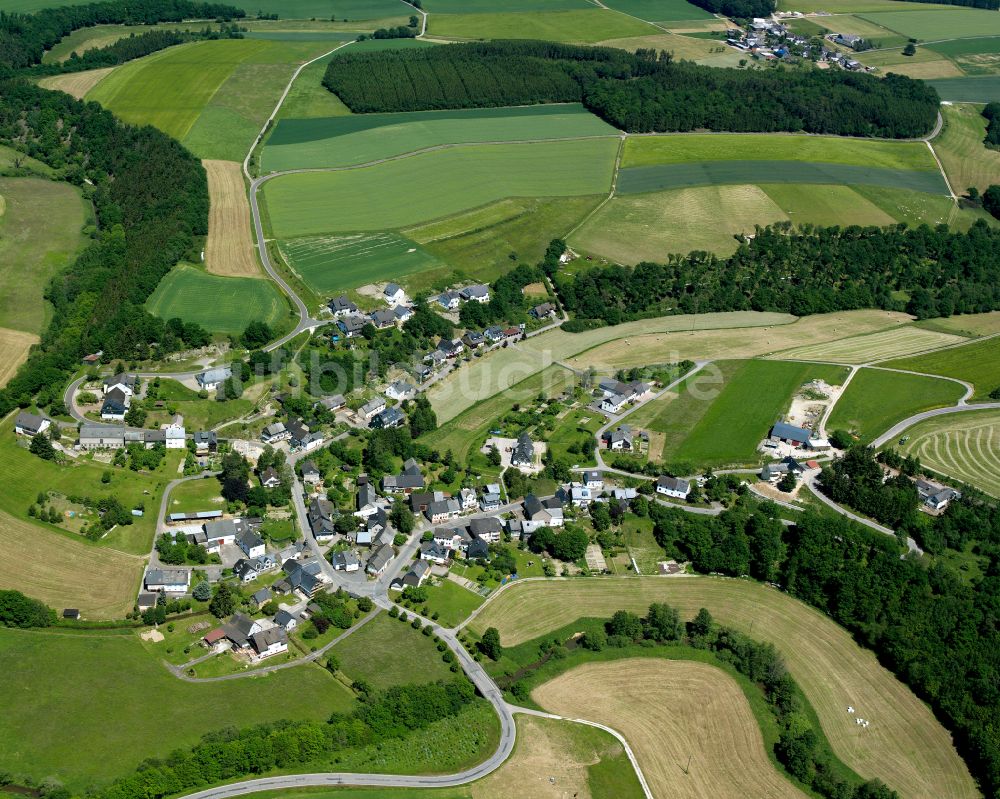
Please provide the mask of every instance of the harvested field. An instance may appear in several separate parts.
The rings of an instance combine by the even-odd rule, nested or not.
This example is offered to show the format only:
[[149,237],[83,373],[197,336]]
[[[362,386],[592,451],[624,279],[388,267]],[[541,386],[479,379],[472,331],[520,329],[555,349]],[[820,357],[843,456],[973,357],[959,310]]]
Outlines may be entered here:
[[906,444],[897,447],[903,453],[918,456],[922,464],[944,475],[964,481],[1000,499],[1000,411],[988,410],[978,412],[958,413],[930,419],[907,430],[909,438]]
[[795,359],[822,360],[848,364],[858,364],[902,356],[957,344],[963,341],[963,337],[925,329],[911,325],[905,325],[895,329],[869,335],[855,336],[837,341],[804,346],[781,351],[772,357],[780,359]]
[[896,327],[912,318],[902,313],[871,310],[864,310],[810,316],[799,319],[792,324],[765,322],[758,326],[735,326],[731,329],[701,330],[701,323],[697,332],[682,326],[674,328],[677,332],[662,334],[650,333],[620,338],[600,346],[594,345],[574,357],[564,356],[571,367],[583,369],[592,366],[600,371],[613,371],[623,367],[688,359],[724,359],[746,358],[772,353],[797,344],[834,341],[847,335],[872,332]]
[[4,328],[0,328],[0,387],[4,386],[13,376],[22,363],[27,359],[30,347],[40,341],[37,335]]
[[917,325],[929,329],[973,337],[1000,333],[1000,310],[978,314],[969,314],[957,315],[946,318],[925,320],[917,323]]
[[38,81],[40,86],[47,89],[63,91],[76,99],[81,99],[102,80],[113,71],[115,67],[102,68],[46,77]]
[[206,270],[213,274],[230,277],[259,277],[261,273],[254,250],[250,224],[251,214],[244,183],[241,164],[235,162],[215,160],[203,160],[203,165],[207,173],[210,202],[209,229],[205,253]]
[[[608,578],[518,582],[494,597],[471,625],[478,631],[497,626],[505,645],[515,645],[585,617],[607,617],[620,608],[644,614],[651,602],[666,601],[678,609],[683,619],[691,618],[705,606],[718,621],[775,645],[787,661],[790,670],[817,713],[825,733],[838,757],[864,778],[880,778],[907,799],[922,797],[974,797],[978,795],[968,770],[955,751],[950,736],[921,701],[831,619],[780,591],[749,581],[705,577],[653,578]],[[872,724],[868,729],[860,730],[845,709],[850,704]]]
[[430,14],[428,21],[428,33],[432,36],[461,39],[495,38],[500,39],[537,39],[560,42],[591,43],[613,38],[633,37],[656,33],[657,29],[651,25],[607,9],[593,7],[580,9],[510,13]]
[[633,52],[638,49],[652,48],[658,51],[672,52],[676,58],[691,60],[710,60],[719,56],[720,49],[724,52],[730,49],[718,40],[712,40],[680,35],[673,33],[662,32],[654,35],[601,41],[597,45],[627,50]]
[[890,361],[879,365],[889,368],[898,369],[955,378],[974,384],[975,390],[972,400],[987,401],[991,393],[1000,387],[1000,338],[996,337],[925,355]]
[[709,796],[721,799],[741,799],[747,796],[763,799],[805,797],[777,771],[766,755],[761,729],[739,684],[721,670],[704,663],[641,658],[580,665],[533,690],[532,698],[547,710],[560,715],[600,722],[621,733],[631,746],[654,795],[696,799]]
[[143,561],[139,558],[81,542],[18,519],[0,510],[0,550],[5,554],[0,560],[0,587],[19,590],[60,610],[67,607],[78,608],[86,618],[123,618],[132,608],[143,570]]

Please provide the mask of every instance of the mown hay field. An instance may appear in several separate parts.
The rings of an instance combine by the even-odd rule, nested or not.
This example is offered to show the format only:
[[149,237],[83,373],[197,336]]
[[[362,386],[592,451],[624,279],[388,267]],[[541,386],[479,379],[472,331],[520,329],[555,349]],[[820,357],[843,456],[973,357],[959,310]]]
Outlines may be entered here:
[[31,346],[39,342],[39,337],[33,334],[5,328],[0,328],[0,389],[14,376],[19,367],[27,358]]
[[946,125],[934,142],[934,146],[949,179],[956,191],[964,192],[967,187],[975,186],[983,192],[989,185],[1000,182],[1000,153],[983,145],[987,122],[980,112],[980,107],[965,104],[942,106],[941,110]]
[[[968,770],[954,749],[950,736],[921,701],[831,619],[782,592],[754,582],[721,578],[691,577],[671,578],[609,578],[519,582],[497,594],[471,624],[480,633],[490,626],[498,627],[504,645],[513,645],[542,635],[582,617],[607,617],[620,608],[643,614],[652,602],[666,602],[677,608],[683,618],[693,618],[701,606],[707,608],[718,621],[773,645],[782,653],[792,674],[817,713],[823,729],[839,759],[865,778],[880,778],[907,799],[921,797],[974,797],[978,795]],[[846,709],[850,705],[872,724],[860,729]]]
[[897,447],[903,452],[918,457],[923,465],[944,475],[964,481],[1000,499],[1000,410],[985,410],[951,414],[924,421],[906,431],[909,441]]
[[870,441],[902,420],[922,411],[955,405],[966,392],[963,386],[950,380],[868,368],[863,368],[853,379],[835,405],[826,426],[827,430],[845,429],[857,434],[862,442]]
[[718,62],[728,60],[728,56],[737,52],[718,40],[713,40],[682,35],[671,32],[661,32],[654,35],[638,37],[630,37],[599,42],[598,45],[604,47],[612,47],[633,52],[638,49],[650,48],[674,53],[675,58],[697,61],[714,65]]
[[777,353],[773,357],[783,359],[802,359],[831,361],[848,364],[858,364],[887,359],[962,343],[965,337],[940,332],[910,325],[904,325],[892,330],[847,338],[837,341],[792,348]]
[[946,318],[923,320],[917,324],[925,328],[971,337],[983,336],[1000,333],[1000,310],[978,314],[965,314],[957,315]]
[[693,799],[710,796],[720,799],[742,799],[748,795],[762,799],[802,799],[805,795],[778,772],[766,755],[762,733],[741,686],[725,672],[705,663],[641,658],[579,665],[534,689],[531,697],[545,709],[558,715],[598,722],[615,729],[629,742],[654,795]]
[[205,263],[207,271],[216,275],[232,277],[258,277],[262,275],[254,249],[250,225],[251,214],[243,177],[241,164],[235,162],[204,159],[203,164],[207,173],[210,201],[209,228],[205,251]]
[[240,334],[250,321],[261,320],[274,327],[288,318],[288,305],[273,282],[265,278],[224,277],[213,275],[195,267],[182,264],[173,269],[161,281],[146,303],[147,311],[166,320],[177,316],[187,322],[197,322],[213,333]]
[[590,8],[580,9],[528,11],[515,13],[429,14],[427,34],[443,38],[462,39],[494,38],[499,39],[536,39],[559,42],[594,43],[607,39],[629,37],[657,33],[658,29],[652,25],[605,8]]
[[1000,338],[991,338],[984,340],[916,357],[890,361],[880,365],[890,368],[901,369],[934,375],[956,378],[973,384],[975,388],[974,400],[989,400],[989,394],[1000,387]]
[[40,86],[47,89],[62,91],[79,100],[96,87],[98,83],[113,72],[116,67],[108,67],[45,77],[38,81]]
[[323,118],[281,119],[269,137],[261,154],[261,173],[291,169],[358,165],[438,146],[467,143],[523,141],[616,135],[615,129],[577,104],[558,104],[503,108],[469,109],[402,113],[342,115]]
[[420,154],[398,160],[340,172],[310,173],[280,176],[266,183],[262,189],[275,238],[288,238],[334,232],[395,229],[447,216],[509,197],[593,195],[609,190],[618,142],[612,138],[576,141],[464,146]]

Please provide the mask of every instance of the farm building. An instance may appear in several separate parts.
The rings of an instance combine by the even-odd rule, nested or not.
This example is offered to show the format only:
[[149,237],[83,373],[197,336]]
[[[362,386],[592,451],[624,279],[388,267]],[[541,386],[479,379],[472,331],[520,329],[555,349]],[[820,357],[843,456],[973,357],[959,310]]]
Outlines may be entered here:
[[147,591],[154,592],[163,591],[167,593],[185,593],[190,585],[191,571],[187,569],[173,568],[175,569],[149,569],[144,578],[144,585]]

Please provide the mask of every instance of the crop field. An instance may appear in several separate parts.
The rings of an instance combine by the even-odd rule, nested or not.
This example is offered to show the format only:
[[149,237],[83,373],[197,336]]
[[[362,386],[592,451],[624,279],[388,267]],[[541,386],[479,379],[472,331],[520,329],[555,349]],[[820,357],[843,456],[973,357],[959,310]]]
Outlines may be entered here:
[[880,364],[886,367],[956,378],[973,384],[975,388],[974,400],[987,400],[990,393],[1000,387],[1000,338],[991,338],[986,340],[912,358],[895,360]]
[[[693,618],[701,606],[707,608],[718,621],[773,645],[782,653],[792,674],[817,713],[821,726],[838,758],[864,778],[880,778],[903,797],[973,797],[978,794],[966,767],[955,751],[950,736],[921,701],[831,619],[786,594],[751,581],[704,577],[656,578],[606,578],[516,583],[495,597],[471,625],[480,632],[491,626],[497,627],[507,647],[542,635],[582,617],[607,617],[620,608],[644,614],[652,602],[666,602],[677,608],[683,619]],[[844,709],[850,704],[872,724],[861,731]]]
[[929,80],[928,83],[936,89],[943,100],[955,102],[985,103],[995,101],[1000,101],[1000,75],[990,75],[943,79],[937,80]]
[[406,15],[405,8],[401,12],[398,0],[318,0],[237,0],[234,4],[245,9],[250,15],[260,11],[266,14],[275,13],[284,19],[329,19],[334,13],[337,18],[351,21],[379,19]]
[[301,238],[279,242],[279,248],[287,263],[314,291],[323,294],[335,293],[385,279],[399,280],[414,272],[442,267],[441,263],[416,243],[396,233],[379,233]]
[[870,441],[903,419],[922,411],[955,405],[965,392],[961,384],[936,378],[864,368],[854,377],[835,406],[826,426],[828,430],[845,429],[857,433],[862,442]]
[[[350,711],[354,704],[351,692],[318,666],[306,666],[277,672],[268,676],[196,685],[177,679],[143,648],[135,633],[113,631],[83,635],[0,629],[0,662],[5,678],[0,684],[0,703],[6,710],[0,723],[0,767],[9,773],[29,775],[38,779],[57,778],[79,794],[89,785],[125,774],[147,757],[166,757],[173,749],[195,745],[203,734],[230,725],[238,728],[276,719],[325,720],[334,711]],[[280,704],[259,701],[263,695],[281,697]],[[148,722],[153,714],[162,721],[156,725]]]
[[569,239],[574,249],[602,257],[618,263],[633,264],[642,261],[664,262],[669,253],[686,253],[693,250],[706,250],[725,255],[731,254],[738,247],[734,235],[753,233],[755,225],[766,225],[789,218],[759,187],[747,185],[726,185],[677,189],[638,195],[616,196],[591,217]]
[[772,799],[806,796],[779,773],[768,758],[759,724],[740,685],[722,670],[705,663],[645,658],[579,665],[533,690],[532,698],[546,710],[571,718],[583,718],[610,726],[624,736],[632,748],[654,795],[696,799],[707,796],[734,799],[750,796]]
[[1000,152],[987,148],[984,144],[986,122],[979,107],[968,105],[949,105],[941,108],[945,121],[945,127],[934,142],[935,148],[951,183],[957,192],[964,192],[967,187],[974,186],[983,192],[989,185],[1000,182]]
[[918,457],[923,465],[940,473],[969,483],[1000,499],[1000,411],[985,410],[952,414],[927,420],[909,429],[906,433],[910,439],[903,445],[896,445],[901,452]]
[[[502,381],[503,387],[492,391],[470,407],[464,404],[464,398],[460,394],[442,399],[432,398],[441,426],[436,430],[423,436],[420,441],[442,452],[451,450],[458,461],[466,462],[472,447],[479,445],[497,418],[510,409],[513,404],[531,399],[541,393],[555,397],[575,384],[575,374],[557,365],[550,365],[534,374],[518,376],[512,373]],[[505,350],[490,356],[495,358],[513,351]]]
[[91,215],[89,203],[84,200],[79,189],[69,184],[37,178],[20,177],[16,178],[0,178],[0,327],[36,334],[41,333],[51,313],[49,305],[43,298],[44,290],[52,277],[69,265],[75,255],[87,242],[81,231]]
[[39,343],[39,337],[33,334],[4,328],[0,328],[0,389],[14,376],[19,367],[27,359],[31,345]]
[[687,164],[710,161],[796,161],[871,167],[883,169],[936,171],[937,167],[923,143],[880,141],[834,137],[778,134],[719,135],[697,134],[668,135],[631,137],[627,140],[622,160],[622,169],[665,164]]
[[457,39],[536,39],[560,42],[593,43],[611,38],[622,38],[656,33],[658,29],[646,23],[607,9],[593,8],[567,10],[537,11],[514,13],[430,14],[428,21],[428,35]]
[[765,184],[760,187],[773,202],[784,211],[790,221],[799,226],[806,224],[848,226],[855,225],[868,226],[873,225],[879,226],[894,225],[898,219],[864,197],[851,187],[830,185],[822,186],[791,184]]
[[604,4],[613,9],[643,20],[654,22],[668,22],[709,19],[713,17],[709,12],[690,3],[685,0],[612,0]]
[[780,0],[777,7],[781,10],[797,10],[804,13],[823,12],[834,14],[850,14],[872,12],[909,10],[924,11],[929,8],[948,9],[954,9],[954,6],[942,5],[929,5],[918,2],[900,2],[900,0]]
[[664,164],[625,168],[620,170],[616,189],[619,194],[631,194],[702,185],[733,184],[787,183],[866,185],[883,186],[933,194],[947,194],[947,187],[940,173],[935,171],[874,168],[852,165],[797,161],[732,160],[692,163]]
[[95,87],[102,80],[114,71],[115,67],[107,67],[77,72],[51,76],[43,78],[38,81],[40,86],[47,89],[63,91],[76,99],[81,99]]
[[340,663],[340,670],[350,678],[367,680],[375,689],[383,690],[395,685],[431,682],[449,677],[450,673],[431,639],[411,629],[408,625],[381,613],[330,650]]
[[[497,5],[489,0],[429,0],[425,5],[425,9],[432,14],[463,14],[492,13],[497,10]],[[551,11],[590,8],[594,7],[586,0],[513,0],[513,2],[505,3],[503,7],[506,12],[514,13],[538,11]]]
[[241,333],[249,321],[258,320],[267,322],[273,327],[286,319],[288,315],[287,304],[277,288],[271,281],[263,278],[223,277],[212,275],[196,267],[180,264],[164,277],[146,303],[147,310],[163,319],[178,317],[188,322],[197,322],[213,333],[232,334]]
[[962,9],[956,13],[956,9],[929,9],[917,11],[911,10],[864,13],[863,18],[878,25],[896,31],[905,36],[923,40],[936,40],[950,38],[979,37],[987,35],[1000,35],[1000,17],[997,13],[982,9]]
[[339,172],[294,174],[275,178],[262,189],[275,238],[291,238],[331,232],[394,229],[447,216],[508,197],[593,195],[609,190],[618,140],[608,139],[523,144],[471,145],[421,154],[395,161]]
[[299,168],[312,168],[357,165],[443,145],[468,143],[542,140],[611,135],[618,133],[615,129],[577,104],[498,108],[332,116],[324,118],[282,118],[268,139],[261,157],[261,173]]
[[757,446],[767,435],[770,428],[787,410],[794,394],[804,383],[820,378],[833,385],[843,384],[846,369],[826,365],[752,360],[723,362],[711,365],[681,385],[676,395],[651,402],[634,414],[633,424],[664,434],[663,459],[669,463],[692,463],[698,466],[719,466],[758,462]]
[[859,54],[858,60],[867,65],[880,68],[883,73],[892,72],[917,79],[931,80],[961,77],[965,74],[954,61],[939,56],[929,49],[919,48],[914,56],[902,56],[902,45],[897,50],[873,52],[868,55]]
[[250,225],[251,214],[240,163],[226,161],[206,160],[202,162],[207,174],[210,199],[209,229],[205,250],[205,263],[207,271],[216,275],[232,277],[260,277],[261,273],[254,248]]
[[877,333],[849,337],[834,341],[794,348],[777,353],[774,357],[782,359],[801,359],[830,361],[848,364],[859,364],[896,357],[961,343],[964,337],[925,329],[911,325],[904,325],[897,328]]
[[5,554],[0,560],[0,584],[5,588],[19,590],[46,603],[60,611],[66,607],[79,608],[85,619],[123,618],[132,608],[142,575],[143,563],[139,558],[90,544],[84,540],[41,529],[35,525],[0,510],[0,548]]
[[978,38],[959,39],[933,44],[926,49],[944,56],[957,66],[958,70],[967,75],[995,75],[1000,67],[1000,36]]

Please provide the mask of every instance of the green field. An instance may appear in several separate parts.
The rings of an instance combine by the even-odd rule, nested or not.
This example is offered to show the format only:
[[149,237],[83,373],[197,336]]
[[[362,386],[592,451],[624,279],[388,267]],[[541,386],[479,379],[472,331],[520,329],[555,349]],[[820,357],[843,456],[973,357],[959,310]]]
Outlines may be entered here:
[[979,76],[931,80],[927,82],[936,89],[943,100],[955,102],[986,103],[1000,100],[1000,75],[992,76]]
[[974,186],[984,192],[989,185],[1000,182],[1000,152],[986,147],[984,143],[986,122],[978,106],[965,105],[942,106],[945,127],[934,142],[935,148],[952,185],[956,192],[963,192],[969,187]]
[[483,603],[483,597],[448,579],[442,579],[439,584],[428,588],[429,597],[426,607],[429,613],[438,613],[440,623],[446,627],[453,627],[465,620],[471,613]]
[[[281,718],[323,720],[335,711],[348,711],[355,705],[351,693],[320,667],[306,666],[278,672],[266,677],[194,685],[173,677],[156,658],[147,653],[133,633],[99,633],[78,635],[0,629],[0,703],[5,709],[0,725],[0,770],[41,780],[54,777],[81,795],[85,787],[125,774],[149,756],[165,757],[172,749],[194,745],[202,734],[230,725],[238,727]],[[281,697],[280,702],[261,702],[261,695]]]
[[415,631],[407,625],[382,613],[329,650],[340,662],[340,670],[351,679],[364,679],[377,689],[385,689],[394,685],[431,682],[449,677],[450,673],[431,639]]
[[43,297],[44,290],[52,277],[65,268],[86,242],[81,230],[91,215],[89,204],[84,201],[79,190],[67,183],[25,177],[21,178],[0,178],[0,326],[35,334],[41,333],[51,312],[50,307]]
[[889,142],[853,138],[776,134],[684,134],[632,137],[627,140],[621,164],[623,169],[664,164],[686,164],[709,161],[797,161],[860,166],[883,169],[936,171],[936,165],[925,144],[912,142]]
[[782,161],[733,161],[663,164],[620,169],[616,191],[621,194],[643,193],[690,186],[730,184],[789,183],[822,184],[871,185],[905,189],[913,191],[948,195],[947,187],[940,173],[935,171],[892,169],[812,162]]
[[211,477],[200,479],[190,480],[175,487],[171,490],[166,513],[194,513],[202,511],[225,510],[225,503],[221,496],[221,485],[217,479]]
[[954,405],[964,394],[964,387],[954,382],[927,377],[863,368],[853,379],[835,406],[826,426],[828,430],[847,429],[858,434],[862,442],[870,441],[903,419],[926,410]]
[[188,322],[197,322],[213,333],[237,334],[242,332],[249,321],[258,320],[267,322],[273,327],[283,325],[289,314],[287,303],[272,281],[260,278],[219,277],[192,266],[180,264],[164,277],[146,303],[147,311],[163,319],[178,317]]
[[931,44],[927,48],[946,56],[951,57],[990,53],[1000,53],[1000,34],[996,35],[976,38],[963,38]]
[[974,400],[987,400],[990,393],[1000,387],[1000,337],[991,339],[920,356],[890,361],[880,365],[887,367],[955,378],[972,383],[975,387]]
[[947,224],[955,230],[965,231],[976,221],[982,219],[992,226],[997,223],[990,215],[981,209],[960,208],[950,197],[879,186],[851,186],[853,191],[899,221],[914,226],[925,224],[932,226],[939,224]]
[[779,0],[778,9],[783,11],[790,10],[797,10],[804,13],[821,12],[836,14],[848,14],[870,12],[907,10],[924,11],[929,8],[954,9],[954,6],[942,5],[929,5],[917,2],[902,2],[898,0]]
[[[432,14],[462,14],[495,13],[497,9],[496,3],[491,0],[429,0],[424,4],[425,10]],[[503,4],[504,12],[513,13],[539,11],[550,11],[589,8],[594,7],[586,0],[514,0]]]
[[814,379],[821,378],[834,385],[842,384],[846,369],[827,365],[750,360],[719,362],[717,371],[709,367],[682,384],[676,396],[651,402],[632,415],[633,426],[664,434],[663,459],[668,463],[689,463],[701,467],[758,462],[756,447],[768,434],[770,428],[787,410],[793,396],[802,385]]
[[537,39],[560,42],[594,43],[608,39],[647,35],[657,33],[658,29],[651,25],[607,9],[587,8],[576,10],[537,11],[514,13],[430,14],[428,20],[428,34],[445,38],[466,39]]
[[294,174],[275,178],[262,189],[275,238],[291,238],[331,232],[392,229],[454,214],[508,197],[590,195],[609,190],[617,141],[610,139],[525,144],[473,145],[435,151],[377,165],[340,172]]
[[863,18],[883,27],[896,31],[902,35],[920,40],[936,40],[950,38],[977,37],[988,35],[1000,35],[1000,16],[997,12],[980,9],[953,9],[941,9],[894,11],[867,13],[863,14]]
[[905,431],[909,439],[904,445],[896,445],[903,453],[917,456],[923,465],[947,476],[964,481],[1000,498],[1000,410],[956,413],[927,420]]
[[[853,187],[830,185],[822,186],[795,184],[766,184],[760,187],[785,213],[790,221],[799,226],[807,224],[830,226],[835,225],[843,227],[854,225],[868,226],[872,225],[883,226],[895,224],[898,218],[859,194]],[[907,194],[908,199],[913,195]]]
[[664,22],[707,19],[712,19],[713,15],[709,12],[684,0],[611,0],[604,4],[613,9],[647,21],[656,22]]
[[322,294],[330,294],[382,280],[392,279],[398,280],[414,272],[443,267],[440,262],[414,242],[395,233],[378,233],[302,238],[279,242],[279,249],[291,268],[315,291]]
[[268,139],[261,156],[261,173],[292,169],[357,165],[442,145],[467,143],[541,140],[593,136],[616,135],[616,130],[577,104],[442,111],[427,111],[406,113],[345,115],[322,118],[282,118]]
[[833,362],[848,364],[860,364],[900,357],[960,343],[964,339],[956,335],[915,326],[909,323],[894,328],[864,335],[850,335],[824,342],[808,344],[779,351],[774,357],[784,359],[801,359]]

